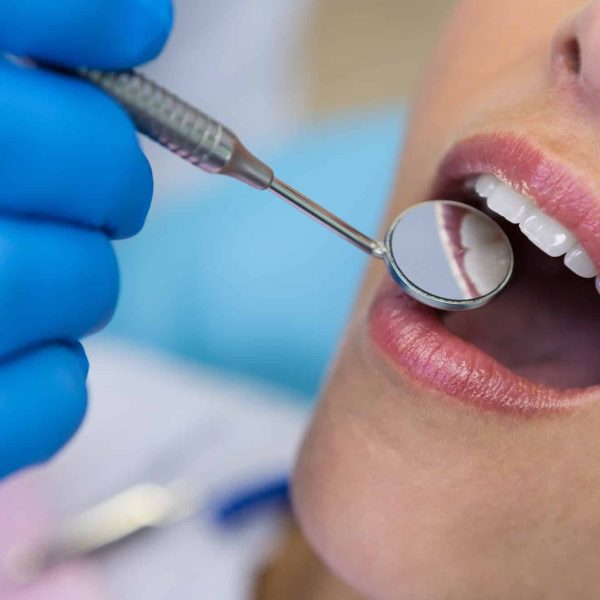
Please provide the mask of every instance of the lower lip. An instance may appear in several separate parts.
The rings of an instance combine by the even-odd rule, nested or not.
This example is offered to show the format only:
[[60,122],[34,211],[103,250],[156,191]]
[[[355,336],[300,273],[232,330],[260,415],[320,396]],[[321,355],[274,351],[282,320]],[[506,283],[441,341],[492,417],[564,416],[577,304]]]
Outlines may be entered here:
[[406,295],[391,281],[386,281],[380,290],[371,308],[369,321],[370,337],[375,345],[402,375],[410,377],[422,385],[481,409],[526,416],[536,413],[546,413],[568,410],[581,403],[582,391],[559,390],[531,382],[516,374],[476,347],[452,334],[440,320],[438,312],[423,305]]

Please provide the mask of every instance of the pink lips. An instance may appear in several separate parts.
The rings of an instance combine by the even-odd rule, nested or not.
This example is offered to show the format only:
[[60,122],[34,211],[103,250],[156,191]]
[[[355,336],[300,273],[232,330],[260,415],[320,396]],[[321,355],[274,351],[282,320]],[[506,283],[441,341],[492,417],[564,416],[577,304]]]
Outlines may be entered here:
[[419,303],[406,295],[392,282],[386,281],[371,307],[369,324],[371,340],[395,366],[424,385],[480,408],[525,415],[534,413],[560,410],[570,407],[581,397],[580,393],[561,390],[533,383],[519,376],[473,345],[460,339],[449,331],[438,317],[436,311]]
[[[371,308],[369,322],[370,337],[377,348],[403,373],[425,386],[479,408],[524,415],[552,412],[571,408],[582,401],[585,390],[562,390],[534,383],[503,366],[495,359],[472,344],[457,337],[447,329],[435,311],[408,297],[390,281],[385,281]],[[545,212],[573,231],[595,262],[600,266],[600,201],[567,169],[521,138],[509,135],[491,135],[472,138],[456,146],[442,163],[432,197],[437,197],[456,183],[469,176],[482,173],[492,173],[509,183],[515,189],[532,197]]]

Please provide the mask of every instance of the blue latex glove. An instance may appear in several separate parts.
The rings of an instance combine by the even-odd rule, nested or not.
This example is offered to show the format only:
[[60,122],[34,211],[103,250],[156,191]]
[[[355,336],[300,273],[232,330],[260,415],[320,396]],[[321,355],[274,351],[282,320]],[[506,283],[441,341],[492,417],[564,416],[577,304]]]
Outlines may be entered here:
[[[110,238],[124,238],[137,232],[143,224],[152,195],[151,170],[138,145],[134,129],[125,113],[102,93],[85,83],[59,74],[17,67],[0,55],[0,305],[0,476],[49,458],[70,438],[85,414],[87,361],[78,339],[104,325],[114,311],[118,290],[118,270]],[[61,65],[112,68],[130,67],[155,57],[166,40],[173,19],[169,0],[0,0],[0,50]]]

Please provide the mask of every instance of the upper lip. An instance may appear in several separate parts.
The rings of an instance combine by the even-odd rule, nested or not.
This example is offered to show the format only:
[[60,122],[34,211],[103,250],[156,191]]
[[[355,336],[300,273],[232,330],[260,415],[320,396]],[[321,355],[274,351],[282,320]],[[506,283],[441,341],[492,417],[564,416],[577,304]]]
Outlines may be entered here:
[[474,136],[456,144],[442,161],[430,197],[439,198],[444,192],[473,175],[485,173],[492,174],[509,184],[512,188],[533,200],[541,210],[570,230],[582,245],[596,266],[600,271],[600,197],[594,188],[593,179],[578,170],[563,163],[523,137],[510,134],[499,133]]

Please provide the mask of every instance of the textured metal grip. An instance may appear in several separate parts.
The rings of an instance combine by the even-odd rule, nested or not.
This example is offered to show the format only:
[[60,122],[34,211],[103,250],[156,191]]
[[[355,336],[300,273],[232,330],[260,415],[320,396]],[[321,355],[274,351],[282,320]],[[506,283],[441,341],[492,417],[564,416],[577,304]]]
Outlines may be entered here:
[[141,132],[186,160],[208,172],[230,175],[260,189],[267,189],[273,180],[273,171],[251,154],[241,143],[234,133],[218,122],[180,99],[144,76],[134,71],[106,72],[95,70],[79,69],[78,74],[102,89],[125,108]]

